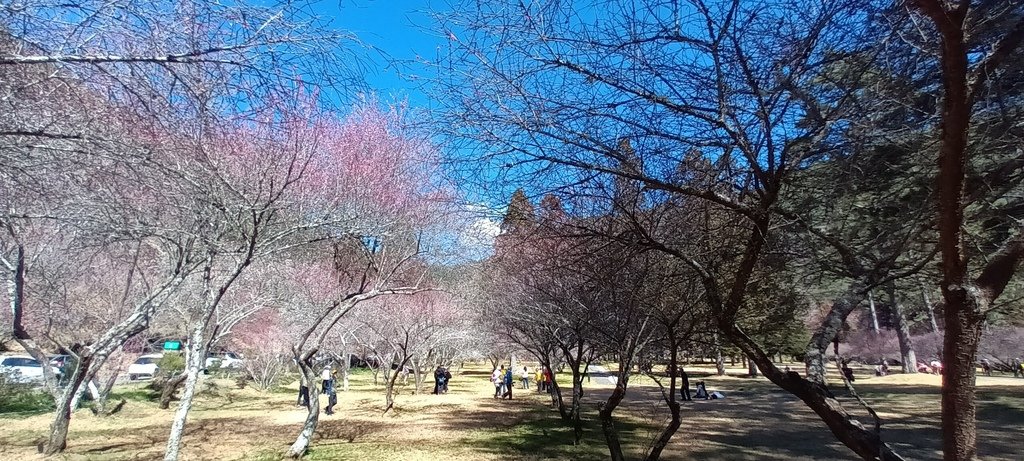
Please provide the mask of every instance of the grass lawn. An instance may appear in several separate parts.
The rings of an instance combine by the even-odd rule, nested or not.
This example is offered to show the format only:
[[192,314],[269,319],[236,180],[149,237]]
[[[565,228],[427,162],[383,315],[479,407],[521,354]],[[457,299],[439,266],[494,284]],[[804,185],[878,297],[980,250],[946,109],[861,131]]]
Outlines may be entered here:
[[[562,423],[546,395],[516,389],[513,401],[495,400],[485,365],[474,365],[454,375],[449,395],[412,394],[412,386],[401,387],[394,411],[382,415],[383,391],[367,373],[355,374],[349,392],[339,393],[338,414],[322,417],[308,460],[538,460],[542,459],[599,460],[608,458],[599,424],[595,421],[597,405],[613,388],[608,380],[597,378],[586,384],[584,436],[580,444],[573,444],[572,430]],[[709,389],[725,392],[725,400],[690,402],[683,406],[683,425],[664,454],[666,460],[703,459],[741,460],[856,459],[802,403],[762,379],[710,376],[711,369],[690,366],[691,382],[704,379]],[[194,460],[279,460],[296,435],[306,412],[295,404],[297,383],[288,383],[275,392],[263,393],[235,387],[233,381],[210,379],[197,399],[187,427],[182,458]],[[161,460],[173,410],[161,410],[139,383],[117,388],[118,397],[129,401],[118,415],[98,418],[85,409],[74,414],[67,453],[51,459],[86,460]],[[883,438],[909,459],[939,459],[939,377],[928,375],[893,375],[881,378],[864,376],[856,382],[858,391],[884,417]],[[982,376],[979,380],[979,451],[984,460],[1019,460],[1019,432],[1024,422],[1024,379]],[[641,456],[668,414],[651,379],[632,381],[627,399],[617,413],[628,458]],[[40,459],[35,446],[44,439],[51,414],[29,411],[19,404],[17,412],[0,413],[0,459]],[[850,399],[846,403],[857,414],[867,414]]]

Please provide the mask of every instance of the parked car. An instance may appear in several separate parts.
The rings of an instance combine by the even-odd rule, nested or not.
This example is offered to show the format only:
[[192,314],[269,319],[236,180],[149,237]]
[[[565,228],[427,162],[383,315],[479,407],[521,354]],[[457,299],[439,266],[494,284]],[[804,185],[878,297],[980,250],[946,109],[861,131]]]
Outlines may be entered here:
[[[20,356],[14,356],[4,357],[0,363],[0,373],[7,374],[12,381],[23,383],[42,383],[44,379],[43,369],[40,363],[35,359],[29,356]],[[59,380],[62,378],[61,371],[55,368],[54,372]]]
[[62,370],[67,370],[67,366],[68,367],[74,366],[74,358],[69,355],[60,355],[50,356],[50,363],[54,368]]
[[154,354],[146,354],[141,356],[132,364],[128,368],[128,375],[130,380],[134,380],[146,378],[153,378],[158,368],[157,364],[163,357],[163,353],[158,353]]
[[205,366],[208,368],[218,366],[221,368],[241,368],[244,360],[238,355],[232,352],[219,352],[217,353],[209,353],[205,361]]

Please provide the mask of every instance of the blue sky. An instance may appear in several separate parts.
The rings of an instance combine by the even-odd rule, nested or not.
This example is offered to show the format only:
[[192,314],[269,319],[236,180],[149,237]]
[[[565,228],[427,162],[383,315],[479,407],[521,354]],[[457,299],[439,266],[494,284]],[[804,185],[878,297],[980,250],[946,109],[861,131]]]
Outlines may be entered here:
[[[444,9],[444,2],[432,2],[421,0],[335,0],[318,3],[318,13],[327,18],[333,18],[335,27],[355,34],[363,43],[374,48],[365,50],[369,60],[364,78],[383,101],[395,101],[408,98],[410,105],[417,107],[429,106],[428,96],[417,88],[418,83],[405,80],[400,75],[400,69],[391,61],[412,62],[420,55],[432,60],[440,47],[446,46],[444,39],[435,35],[431,30],[434,26],[428,12],[431,7]],[[408,72],[410,68],[404,68],[402,72]]]

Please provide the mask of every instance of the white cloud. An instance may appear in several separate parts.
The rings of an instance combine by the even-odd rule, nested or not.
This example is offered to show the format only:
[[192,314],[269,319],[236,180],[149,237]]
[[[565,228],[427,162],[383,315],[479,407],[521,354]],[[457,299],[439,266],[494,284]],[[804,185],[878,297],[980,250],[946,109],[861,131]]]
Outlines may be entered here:
[[467,217],[466,225],[459,230],[457,237],[457,243],[464,258],[471,260],[478,260],[483,259],[493,254],[494,241],[500,232],[500,222],[497,218],[498,214],[494,210],[481,205],[466,205]]

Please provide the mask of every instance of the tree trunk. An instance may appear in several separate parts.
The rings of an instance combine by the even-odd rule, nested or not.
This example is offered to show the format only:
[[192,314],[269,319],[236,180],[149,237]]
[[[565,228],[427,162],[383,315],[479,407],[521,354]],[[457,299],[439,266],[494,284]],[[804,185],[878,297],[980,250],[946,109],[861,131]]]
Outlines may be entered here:
[[[854,280],[848,285],[846,290],[833,301],[832,307],[814,333],[806,348],[805,355],[806,378],[821,385],[826,385],[827,368],[829,364],[826,355],[829,346],[837,336],[850,313],[860,305],[864,297],[864,282],[860,280]],[[762,367],[762,372],[766,371]]]
[[888,288],[890,301],[893,310],[893,314],[901,356],[902,368],[902,373],[916,373],[917,360],[910,335],[908,320],[906,318],[903,306],[899,303],[894,285],[890,284]]
[[726,373],[723,354],[720,342],[719,334],[716,330],[713,335],[715,357],[716,371],[718,376],[724,376]]
[[922,284],[921,290],[925,308],[930,322],[931,330],[934,333],[938,333],[938,327],[934,311],[934,307],[929,298],[927,291]]
[[184,390],[173,420],[164,458],[165,461],[177,461],[180,453],[181,444],[187,417],[192,405],[201,371],[205,363],[205,321],[194,327],[189,339],[188,353],[186,364]]
[[883,442],[879,434],[865,428],[832,394],[825,385],[810,379],[805,379],[793,372],[785,373],[777,368],[759,346],[737,327],[720,324],[730,341],[750,356],[768,379],[780,387],[801,399],[827,425],[837,439],[867,461],[879,460],[884,461],[903,461],[902,457],[897,454]]
[[103,337],[98,343],[103,346],[96,349],[83,351],[79,353],[76,359],[75,367],[64,390],[55,401],[56,409],[54,420],[51,424],[51,428],[47,443],[44,447],[44,453],[50,455],[61,452],[66,448],[68,431],[71,417],[88,385],[93,381],[98,371],[104,364],[111,353],[125,341],[143,328],[145,323],[128,323],[132,328],[124,330],[123,336],[112,335]]
[[[95,381],[99,379],[97,375],[97,377],[87,382],[89,391],[98,411],[95,413],[99,416],[108,416],[118,411],[119,407],[115,406],[115,409],[111,410],[107,408],[111,391],[116,384],[120,368],[113,369],[101,388],[95,385]],[[77,404],[73,403],[72,408],[77,408]],[[100,366],[96,366],[97,372]]]
[[168,379],[162,387],[159,405],[160,409],[169,409],[170,404],[178,390],[188,377],[188,371],[183,371],[175,376]]
[[871,292],[870,291],[866,294],[869,302],[869,310],[872,323],[872,331],[876,334],[880,334],[880,329],[876,310],[876,306]]
[[580,408],[583,395],[581,365],[580,361],[570,359],[569,364],[572,372],[573,388],[569,412],[574,432],[574,444],[578,445],[582,439],[583,431],[582,420]]
[[50,433],[43,450],[44,455],[53,455],[61,452],[66,448],[67,438],[71,417],[74,410],[71,402],[78,402],[75,396],[80,394],[84,389],[83,384],[88,376],[88,371],[92,361],[91,357],[84,355],[80,358],[66,386],[60,396],[56,400],[56,411],[50,427]]
[[943,283],[943,290],[946,301],[945,318],[946,332],[943,344],[942,390],[941,395],[942,409],[942,427],[944,459],[961,461],[976,460],[976,411],[975,388],[976,376],[975,359],[980,338],[983,315],[981,309],[967,298],[967,290],[960,288],[951,290]]
[[346,393],[349,389],[349,375],[351,363],[351,354],[344,350],[341,355],[344,359],[343,361],[341,374],[342,376],[342,388]]
[[402,373],[409,360],[409,357],[403,357],[403,359],[396,370],[392,374],[390,378],[387,382],[385,400],[386,405],[383,413],[386,413],[394,407],[394,388],[398,378]]
[[414,385],[415,387],[413,393],[417,395],[420,394],[422,388],[425,380],[426,374],[421,368],[421,364],[419,359],[412,359],[411,362],[413,370],[414,378]]
[[[80,406],[81,400],[87,390],[89,392],[95,405],[98,401],[97,397],[91,388],[94,387],[91,382],[84,382],[73,397],[69,407],[73,410],[77,410]],[[69,383],[70,386],[70,380]]]
[[309,394],[309,405],[306,417],[301,430],[296,440],[290,447],[286,455],[290,458],[300,458],[307,452],[318,424],[319,412],[319,396],[320,390],[316,383],[318,377],[313,368],[303,364],[299,364],[300,372],[305,380],[308,384]]
[[542,365],[548,369],[551,375],[550,394],[552,405],[558,409],[561,418],[566,421],[571,420],[571,416],[569,408],[565,405],[560,386],[558,384],[557,376],[555,370],[550,366],[551,362],[549,357],[545,357],[541,359]]
[[748,377],[751,378],[756,378],[758,375],[758,369],[756,364],[754,360],[748,360]]
[[662,430],[658,436],[652,443],[651,448],[644,460],[645,461],[658,461],[662,453],[670,441],[681,425],[680,405],[676,398],[676,385],[679,367],[678,352],[679,346],[673,332],[669,336],[670,348],[671,346],[668,368],[670,374],[669,385],[669,389],[665,397],[666,403],[670,411],[670,420],[666,427]]
[[620,370],[616,386],[606,402],[599,403],[599,417],[602,427],[602,431],[605,437],[607,445],[610,451],[610,459],[613,461],[625,461],[617,428],[613,416],[614,411],[624,398],[626,389],[626,382],[629,376],[628,369],[624,372],[622,366],[624,365],[620,360]]

